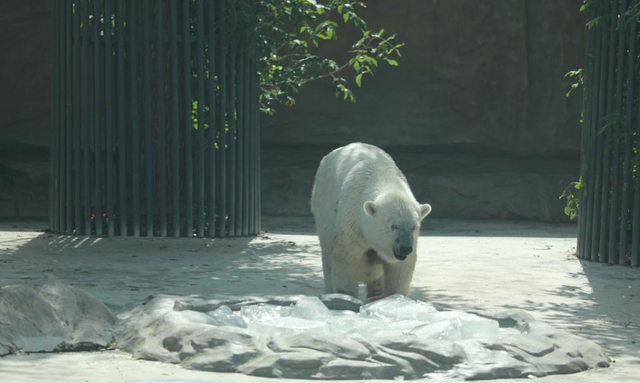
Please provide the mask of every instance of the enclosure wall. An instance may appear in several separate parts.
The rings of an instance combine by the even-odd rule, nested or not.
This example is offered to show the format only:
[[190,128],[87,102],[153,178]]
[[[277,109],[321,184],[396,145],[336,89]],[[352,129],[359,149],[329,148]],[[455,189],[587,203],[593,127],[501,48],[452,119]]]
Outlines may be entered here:
[[[433,218],[509,219],[551,221],[569,220],[563,213],[565,201],[558,198],[569,183],[576,180],[579,169],[582,100],[578,91],[568,98],[564,96],[576,79],[563,76],[569,71],[584,67],[584,12],[579,11],[580,2],[551,0],[382,0],[366,2],[368,8],[358,11],[374,32],[384,28],[386,36],[398,32],[398,42],[404,43],[396,68],[381,63],[374,78],[364,77],[361,88],[350,83],[358,102],[352,103],[336,98],[331,82],[309,82],[296,98],[296,106],[279,110],[273,118],[261,120],[262,214],[311,216],[309,201],[315,173],[322,157],[337,147],[357,140],[382,147],[390,154],[407,177],[417,200],[433,204]],[[50,111],[50,22],[53,18],[50,0],[2,0],[0,5],[3,21],[0,25],[0,166],[0,219],[22,220],[47,218],[48,210]],[[344,63],[352,44],[360,37],[358,30],[345,27],[341,21],[338,40],[321,43],[322,54]],[[167,151],[167,161],[171,161],[172,151]]]

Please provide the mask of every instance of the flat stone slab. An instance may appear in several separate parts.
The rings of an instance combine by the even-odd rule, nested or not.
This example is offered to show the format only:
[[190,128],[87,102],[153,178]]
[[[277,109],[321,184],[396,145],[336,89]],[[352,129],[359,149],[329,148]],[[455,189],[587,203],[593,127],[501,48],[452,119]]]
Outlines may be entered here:
[[23,352],[72,351],[92,351],[105,348],[112,339],[117,317],[103,303],[82,290],[60,281],[54,275],[48,275],[33,285],[8,285],[0,288],[0,355]]
[[[267,332],[253,331],[244,324],[221,322],[218,316],[250,306],[269,304],[286,308],[307,297],[297,296],[285,296],[265,298],[249,297],[235,301],[168,296],[156,296],[148,299],[140,305],[120,315],[115,334],[118,348],[130,352],[139,358],[179,364],[190,369],[220,372],[234,372],[263,377],[307,379],[430,379],[439,380],[462,379],[466,380],[539,377],[548,375],[576,373],[590,369],[609,366],[609,359],[601,348],[593,342],[556,329],[535,319],[525,311],[477,312],[473,315],[496,321],[500,335],[492,339],[468,338],[457,340],[419,337],[420,329],[399,335],[368,338],[360,336],[351,337],[337,332],[292,331],[271,335]],[[326,295],[319,298],[330,309],[346,311],[359,311],[364,302],[340,295]]]

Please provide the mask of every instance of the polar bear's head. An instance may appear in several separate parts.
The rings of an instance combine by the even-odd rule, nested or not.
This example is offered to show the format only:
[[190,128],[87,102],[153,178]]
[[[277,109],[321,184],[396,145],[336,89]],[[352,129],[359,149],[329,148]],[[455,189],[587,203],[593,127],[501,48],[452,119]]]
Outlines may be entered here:
[[365,202],[363,208],[365,214],[363,228],[364,235],[380,256],[388,262],[393,263],[404,260],[416,250],[421,221],[431,212],[431,206],[427,204],[419,204],[415,199],[404,194],[391,192],[383,194],[374,201]]

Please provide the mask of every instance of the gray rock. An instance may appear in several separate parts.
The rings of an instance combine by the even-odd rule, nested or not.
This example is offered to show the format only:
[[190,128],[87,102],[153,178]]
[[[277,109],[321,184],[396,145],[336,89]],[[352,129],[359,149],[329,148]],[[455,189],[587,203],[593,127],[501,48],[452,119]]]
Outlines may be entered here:
[[515,328],[521,331],[525,331],[524,326],[528,323],[536,321],[533,316],[524,310],[510,309],[511,310],[495,311],[470,311],[470,313],[489,319],[496,320],[501,328]]
[[289,352],[302,349],[313,350],[334,355],[342,359],[355,360],[367,360],[371,355],[370,350],[361,343],[355,340],[347,338],[328,335],[320,337],[302,333],[290,337],[273,339],[267,346],[274,352]]
[[[213,325],[196,314],[223,306],[238,309],[248,304],[273,303],[288,306],[297,301],[300,296],[223,300],[160,296],[121,315],[116,331],[117,346],[141,358],[181,364],[186,368],[220,372],[236,372],[260,377],[310,379],[392,379],[400,377],[407,379],[438,378],[474,380],[479,379],[515,378],[572,373],[609,365],[609,360],[602,349],[593,342],[556,329],[535,319],[525,311],[483,312],[476,314],[499,321],[504,336],[493,341],[472,340],[456,341],[420,339],[411,335],[374,339],[350,338],[315,332],[294,334],[275,338],[255,333],[241,327]],[[337,295],[321,296],[322,301],[331,308],[355,310],[360,302]]]
[[0,288],[0,355],[19,352],[54,351],[68,351],[104,348],[112,339],[114,326],[117,318],[103,303],[79,289],[62,282],[52,275],[48,275],[32,286],[24,285],[10,285]]
[[241,299],[230,300],[218,299],[203,299],[188,297],[181,297],[180,300],[176,300],[174,306],[174,311],[181,311],[192,310],[207,313],[215,310],[222,306],[226,306],[235,311],[245,306],[261,303],[279,306],[290,306],[295,304],[302,296],[300,294],[295,296],[283,296],[261,297],[248,297]]

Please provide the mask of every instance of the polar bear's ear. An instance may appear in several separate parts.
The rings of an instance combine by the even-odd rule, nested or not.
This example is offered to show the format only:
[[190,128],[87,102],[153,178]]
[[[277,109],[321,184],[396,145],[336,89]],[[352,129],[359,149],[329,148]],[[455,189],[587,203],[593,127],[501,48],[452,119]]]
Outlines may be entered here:
[[420,206],[420,218],[421,220],[425,218],[426,216],[430,214],[431,210],[432,210],[431,205],[427,204],[423,204],[421,205]]
[[365,212],[368,216],[373,217],[377,212],[378,208],[376,204],[372,201],[369,201],[365,202],[363,207]]

